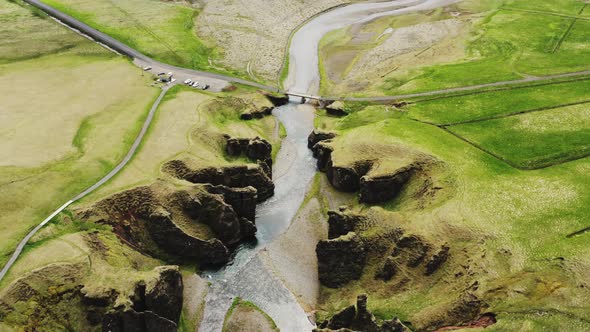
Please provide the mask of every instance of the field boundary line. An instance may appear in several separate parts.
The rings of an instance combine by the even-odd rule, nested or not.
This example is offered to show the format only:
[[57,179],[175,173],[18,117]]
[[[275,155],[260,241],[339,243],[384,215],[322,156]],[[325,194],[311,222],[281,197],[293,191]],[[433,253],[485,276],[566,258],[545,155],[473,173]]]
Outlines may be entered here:
[[584,100],[582,101],[569,103],[549,106],[532,109],[515,112],[486,117],[475,119],[443,124],[432,122],[434,124],[438,126],[446,127],[458,125],[474,123],[492,120],[506,118],[525,114],[539,112],[567,107],[572,106],[581,105],[590,103],[590,100]]
[[409,120],[428,125],[436,127],[455,137],[477,149],[506,164],[511,167],[519,170],[526,171],[530,171],[543,169],[547,168],[590,157],[590,151],[583,153],[579,155],[573,155],[569,157],[551,161],[552,162],[545,163],[539,166],[522,166],[502,156],[487,149],[477,143],[472,141],[449,129],[448,126],[438,125],[434,123],[411,118]]
[[589,20],[590,22],[590,18],[583,17],[565,14],[556,12],[542,11],[531,10],[508,7],[503,6],[499,9],[501,10],[514,11],[518,12],[522,12],[534,14],[539,14],[543,15],[560,17],[567,18],[572,18],[584,20]]

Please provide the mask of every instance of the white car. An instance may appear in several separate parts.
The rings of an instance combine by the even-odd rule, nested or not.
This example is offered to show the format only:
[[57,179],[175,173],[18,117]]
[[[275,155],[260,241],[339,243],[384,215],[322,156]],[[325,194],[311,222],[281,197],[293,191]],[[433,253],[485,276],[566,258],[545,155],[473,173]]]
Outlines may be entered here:
[[192,80],[188,79],[187,78],[184,82],[184,84],[190,85],[192,82]]
[[151,66],[147,66],[143,68],[144,71],[148,71],[152,69],[152,67]]
[[199,82],[195,82],[191,85],[196,88],[199,87]]

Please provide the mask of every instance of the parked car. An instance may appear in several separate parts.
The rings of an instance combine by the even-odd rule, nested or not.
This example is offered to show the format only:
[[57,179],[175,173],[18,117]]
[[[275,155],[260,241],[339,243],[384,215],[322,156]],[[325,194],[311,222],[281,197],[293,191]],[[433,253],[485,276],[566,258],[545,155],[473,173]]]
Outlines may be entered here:
[[148,71],[152,69],[152,67],[151,66],[147,66],[143,68],[144,71]]
[[195,88],[199,87],[199,82],[193,82],[192,87],[196,87]]
[[208,84],[204,84],[202,87],[202,90],[207,90],[210,86]]
[[190,85],[192,82],[192,80],[190,79],[186,79],[184,82],[184,84]]

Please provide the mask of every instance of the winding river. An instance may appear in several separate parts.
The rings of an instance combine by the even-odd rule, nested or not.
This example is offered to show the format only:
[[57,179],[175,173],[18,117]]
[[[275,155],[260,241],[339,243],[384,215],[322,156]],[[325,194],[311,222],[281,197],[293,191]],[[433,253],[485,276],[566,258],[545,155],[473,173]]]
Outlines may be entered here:
[[[263,264],[259,255],[260,251],[287,230],[303,201],[309,185],[316,171],[315,162],[307,145],[307,137],[314,127],[314,109],[311,105],[291,103],[277,108],[272,112],[286,128],[287,135],[283,142],[273,169],[273,174],[275,185],[275,196],[258,206],[256,220],[257,228],[257,244],[239,248],[234,261],[218,271],[206,271],[200,276],[211,279],[212,283],[205,300],[205,307],[199,331],[204,332],[221,331],[226,313],[235,296],[253,302],[273,319],[282,332],[296,332],[311,331],[314,326],[291,292],[277,276]],[[289,73],[284,85],[287,91],[302,93],[316,94],[319,89],[318,46],[321,39],[327,32],[355,24],[361,24],[383,16],[399,15],[448,5],[459,0],[398,0],[394,1],[360,3],[337,8],[313,19],[299,29],[293,36],[289,51],[290,62]]]

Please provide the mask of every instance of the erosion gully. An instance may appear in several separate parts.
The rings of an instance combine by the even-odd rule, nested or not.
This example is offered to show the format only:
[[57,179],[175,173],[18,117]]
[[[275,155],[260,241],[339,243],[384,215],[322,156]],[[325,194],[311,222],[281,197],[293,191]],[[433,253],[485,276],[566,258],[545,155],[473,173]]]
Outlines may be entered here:
[[[203,271],[200,276],[211,280],[211,284],[205,302],[203,318],[199,328],[201,332],[221,331],[226,313],[236,296],[255,304],[273,319],[282,332],[296,332],[311,331],[315,325],[298,303],[295,297],[276,274],[262,263],[259,252],[287,230],[303,201],[310,183],[316,171],[315,162],[307,145],[307,137],[314,127],[314,108],[307,104],[299,104],[300,98],[294,98],[291,103],[275,109],[272,114],[285,126],[287,134],[283,141],[273,169],[273,180],[275,184],[275,194],[271,199],[257,206],[256,224],[258,229],[256,244],[244,245],[238,249],[234,259],[231,263],[216,271]],[[383,16],[397,15],[439,7],[451,4],[458,0],[398,0],[394,1],[360,3],[337,8],[313,19],[299,29],[293,36],[289,51],[290,61],[289,74],[285,82],[285,87],[288,91],[311,94],[316,94],[319,89],[318,46],[321,39],[327,32],[356,24],[362,24]]]

